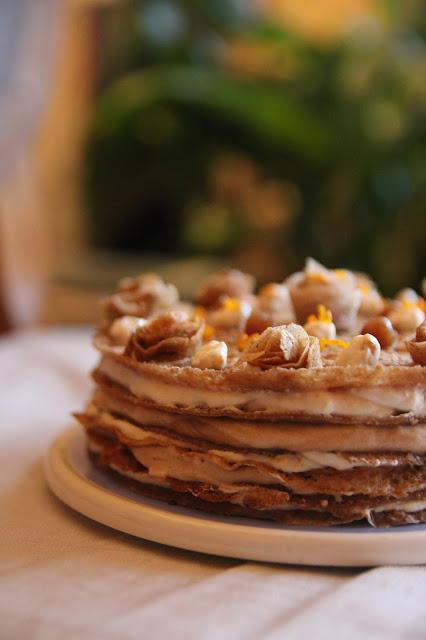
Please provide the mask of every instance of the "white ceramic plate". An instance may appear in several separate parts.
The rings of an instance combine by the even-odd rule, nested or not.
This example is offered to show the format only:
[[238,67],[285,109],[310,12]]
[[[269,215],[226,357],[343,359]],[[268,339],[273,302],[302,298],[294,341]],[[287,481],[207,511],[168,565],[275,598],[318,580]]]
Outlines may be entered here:
[[80,428],[74,427],[57,438],[46,455],[45,472],[49,487],[63,502],[84,515],[110,527],[144,539],[188,550],[236,558],[283,563],[326,566],[364,566],[416,564],[426,563],[426,525],[414,525],[389,529],[375,529],[367,526],[323,528],[284,527],[278,524],[240,518],[220,517],[169,505],[162,502],[139,496],[92,465],[86,452],[84,434]]

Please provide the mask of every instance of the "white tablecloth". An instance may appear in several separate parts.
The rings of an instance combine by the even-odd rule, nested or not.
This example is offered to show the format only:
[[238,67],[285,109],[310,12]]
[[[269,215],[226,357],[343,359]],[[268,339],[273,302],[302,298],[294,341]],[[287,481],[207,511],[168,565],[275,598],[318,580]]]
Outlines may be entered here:
[[287,640],[307,638],[318,640],[363,638],[385,639],[426,637],[426,569],[421,567],[360,570],[315,569],[261,564],[205,556],[164,547],[133,538],[97,524],[71,511],[50,494],[43,479],[42,457],[52,438],[69,424],[71,411],[81,408],[89,392],[88,372],[95,361],[87,331],[51,330],[16,334],[0,340],[0,414],[1,418],[0,513],[0,639],[74,639],[83,640],[144,638],[181,640],[237,638],[264,639],[283,638]]

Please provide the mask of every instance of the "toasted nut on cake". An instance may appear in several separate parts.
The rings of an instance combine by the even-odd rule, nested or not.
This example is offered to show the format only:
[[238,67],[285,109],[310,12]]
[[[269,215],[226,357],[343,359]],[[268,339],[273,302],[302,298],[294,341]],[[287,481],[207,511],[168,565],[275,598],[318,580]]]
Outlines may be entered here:
[[371,334],[379,341],[381,348],[385,349],[390,347],[396,342],[397,335],[389,318],[385,317],[376,317],[366,322],[361,331],[361,334]]

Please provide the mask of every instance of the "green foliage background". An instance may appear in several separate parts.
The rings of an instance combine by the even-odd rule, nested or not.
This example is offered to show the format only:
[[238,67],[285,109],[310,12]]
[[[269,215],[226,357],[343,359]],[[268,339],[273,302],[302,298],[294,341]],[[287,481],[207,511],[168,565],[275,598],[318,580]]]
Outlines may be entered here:
[[[264,257],[282,265],[282,274],[298,268],[308,254],[331,266],[345,266],[371,272],[387,293],[407,284],[417,286],[426,273],[426,21],[423,3],[380,2],[383,21],[364,20],[331,45],[316,44],[248,9],[249,3],[218,0],[214,2],[153,0],[136,2],[99,18],[104,37],[102,86],[88,141],[86,191],[92,241],[98,246],[123,250],[156,251],[179,255],[202,253],[235,257],[259,243],[267,248]],[[262,205],[253,213],[264,192],[277,200],[277,219],[266,225]],[[229,168],[224,193],[214,177],[217,167]],[[237,174],[248,183],[233,187]],[[243,42],[242,53],[235,63],[235,53]]]

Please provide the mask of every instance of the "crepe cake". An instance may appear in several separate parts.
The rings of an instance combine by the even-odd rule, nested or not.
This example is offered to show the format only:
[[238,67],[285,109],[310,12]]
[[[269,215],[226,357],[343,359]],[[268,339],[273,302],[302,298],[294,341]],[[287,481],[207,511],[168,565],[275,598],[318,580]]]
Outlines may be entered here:
[[319,526],[363,522],[376,527],[426,522],[426,340],[425,301],[409,288],[389,300],[382,297],[369,277],[342,269],[327,269],[310,258],[304,269],[281,283],[270,283],[255,294],[255,279],[234,269],[211,275],[203,284],[195,304],[182,303],[174,286],[152,273],[121,281],[116,292],[104,301],[103,321],[93,340],[101,358],[93,376],[96,387],[85,411],[75,415],[86,431],[88,448],[93,462],[143,494],[171,503],[224,515],[276,520],[287,525]]

